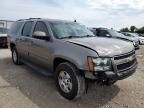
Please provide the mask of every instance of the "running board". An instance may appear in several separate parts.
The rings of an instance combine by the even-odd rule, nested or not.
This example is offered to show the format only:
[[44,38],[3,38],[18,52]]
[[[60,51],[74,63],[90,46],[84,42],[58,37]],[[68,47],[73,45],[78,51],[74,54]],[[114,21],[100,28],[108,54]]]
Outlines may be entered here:
[[36,71],[46,76],[53,77],[55,75],[53,73],[49,71],[38,66],[34,64],[22,59],[21,61],[25,64],[27,65]]

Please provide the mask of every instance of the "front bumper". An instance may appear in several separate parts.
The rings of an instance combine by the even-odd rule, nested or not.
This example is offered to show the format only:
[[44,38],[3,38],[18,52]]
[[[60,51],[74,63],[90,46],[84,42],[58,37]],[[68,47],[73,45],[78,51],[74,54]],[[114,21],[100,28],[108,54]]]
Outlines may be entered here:
[[85,72],[85,77],[91,79],[95,79],[103,81],[106,81],[107,79],[110,80],[115,80],[115,81],[124,79],[130,76],[136,71],[137,65],[137,61],[135,53],[135,51],[131,51],[131,52],[117,56],[116,56],[113,58],[112,59],[113,70],[112,71],[98,72]]
[[85,78],[91,79],[95,80],[96,79],[100,80],[98,79],[105,80],[109,79],[112,80],[116,80],[114,81],[119,80],[121,80],[126,78],[130,76],[134,73],[136,72],[137,64],[136,62],[132,67],[126,70],[119,72],[110,71],[102,72],[96,72],[92,73],[87,71],[86,73],[85,71]]
[[136,72],[137,64],[136,62],[132,67],[126,70],[122,71],[118,73],[115,73],[111,71],[109,72],[105,72],[106,77],[109,79],[117,80],[121,80],[126,78],[130,76],[135,72]]

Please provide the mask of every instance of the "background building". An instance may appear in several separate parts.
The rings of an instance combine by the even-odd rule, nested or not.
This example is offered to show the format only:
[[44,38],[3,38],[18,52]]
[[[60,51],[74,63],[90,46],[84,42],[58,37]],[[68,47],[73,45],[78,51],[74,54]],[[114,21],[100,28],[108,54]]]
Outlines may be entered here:
[[8,28],[8,30],[14,21],[4,20],[0,20],[0,28]]

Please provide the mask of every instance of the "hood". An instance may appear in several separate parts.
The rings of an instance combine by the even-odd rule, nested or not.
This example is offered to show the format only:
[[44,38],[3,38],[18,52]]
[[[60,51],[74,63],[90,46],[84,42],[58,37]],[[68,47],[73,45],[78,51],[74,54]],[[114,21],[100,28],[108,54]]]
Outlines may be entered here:
[[115,55],[118,55],[130,52],[130,51],[134,50],[134,47],[131,42],[127,42],[122,40],[116,39],[96,37],[90,37],[88,38],[84,38],[68,39],[64,39],[68,42],[69,42],[80,45],[91,48],[91,49],[95,50],[98,54],[99,56],[103,56],[112,57]]
[[123,38],[127,39],[131,41],[135,41],[134,42],[138,41],[138,38],[134,37],[123,36]]
[[0,37],[7,37],[7,34],[0,34]]

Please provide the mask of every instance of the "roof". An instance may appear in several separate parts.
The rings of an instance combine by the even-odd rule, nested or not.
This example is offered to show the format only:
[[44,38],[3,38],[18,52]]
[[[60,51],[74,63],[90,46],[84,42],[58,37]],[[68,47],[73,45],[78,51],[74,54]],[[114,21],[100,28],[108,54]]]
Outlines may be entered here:
[[27,19],[21,19],[16,21],[36,21],[34,20],[39,21],[45,21],[56,22],[60,22],[58,21],[63,22],[75,22],[73,21],[64,20],[54,19],[42,18],[31,18]]

